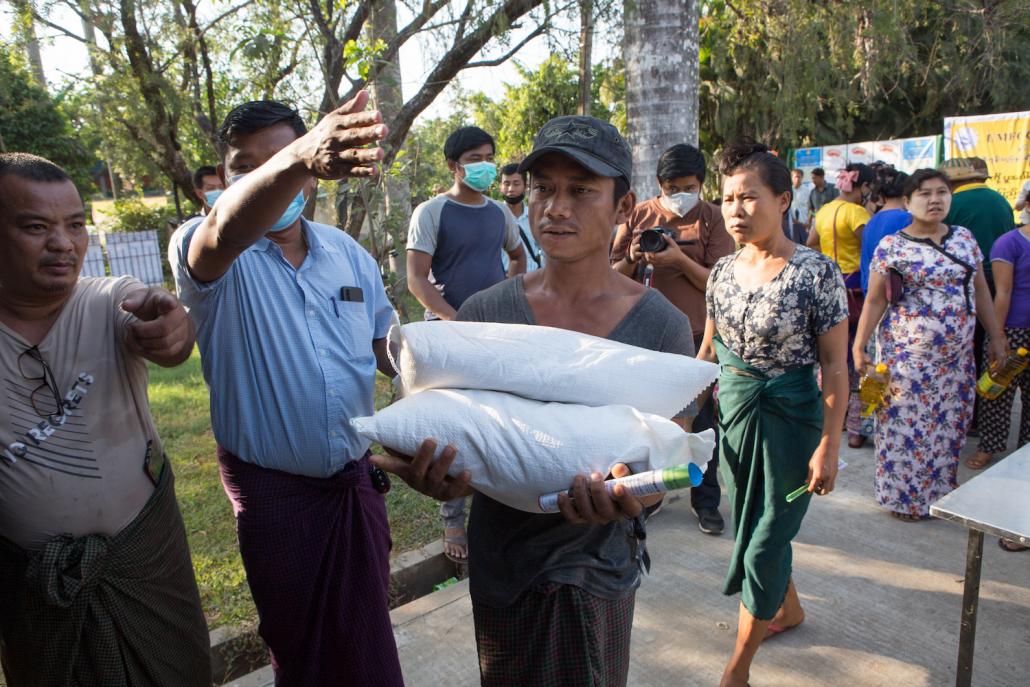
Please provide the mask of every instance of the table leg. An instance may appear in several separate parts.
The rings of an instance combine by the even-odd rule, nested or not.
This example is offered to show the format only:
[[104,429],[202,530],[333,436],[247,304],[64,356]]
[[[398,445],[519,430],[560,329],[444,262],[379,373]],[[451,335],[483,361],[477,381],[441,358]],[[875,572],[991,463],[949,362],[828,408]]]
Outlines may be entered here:
[[980,585],[984,535],[981,531],[969,529],[961,622],[956,683],[957,687],[969,687],[971,683]]

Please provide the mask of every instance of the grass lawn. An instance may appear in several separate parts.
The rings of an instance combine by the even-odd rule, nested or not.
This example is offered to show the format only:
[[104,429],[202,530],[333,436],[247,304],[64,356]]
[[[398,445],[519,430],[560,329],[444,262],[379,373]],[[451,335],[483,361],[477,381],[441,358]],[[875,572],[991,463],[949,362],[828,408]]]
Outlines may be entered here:
[[[201,373],[199,354],[195,351],[192,357],[178,368],[168,369],[150,366],[150,403],[165,450],[175,468],[177,493],[185,522],[201,597],[208,623],[211,628],[226,624],[251,624],[256,622],[256,613],[250,596],[236,543],[234,520],[228,500],[221,487],[209,414],[208,392]],[[436,503],[412,490],[398,479],[392,479],[393,487],[387,497],[395,553],[410,550],[441,536],[442,530]],[[377,408],[390,401],[390,385],[386,378],[379,375],[377,381]]]

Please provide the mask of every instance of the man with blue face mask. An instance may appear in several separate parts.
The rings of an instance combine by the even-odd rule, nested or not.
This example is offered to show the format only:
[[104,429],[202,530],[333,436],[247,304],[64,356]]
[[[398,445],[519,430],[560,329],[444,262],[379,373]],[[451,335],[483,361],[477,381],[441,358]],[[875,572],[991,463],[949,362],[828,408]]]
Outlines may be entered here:
[[193,174],[193,185],[195,193],[201,201],[202,207],[202,214],[206,215],[214,204],[220,194],[224,191],[225,185],[214,166],[206,165],[198,168]]
[[182,227],[172,239],[169,254],[180,296],[196,324],[205,380],[210,388],[212,429],[217,442],[221,479],[235,512],[241,556],[260,619],[259,633],[269,646],[277,686],[368,684],[399,686],[403,683],[388,611],[390,537],[383,492],[389,487],[384,474],[368,464],[368,442],[350,430],[349,418],[373,413],[376,368],[393,376],[384,341],[394,315],[374,259],[339,228],[309,222],[300,215],[306,201],[315,193],[318,179],[374,176],[384,151],[368,146],[387,134],[378,111],[364,111],[369,97],[363,92],[320,121],[309,133],[295,110],[273,100],[246,103],[229,112],[219,132],[224,154],[217,173],[229,184],[202,222]]
[[[727,231],[719,207],[699,199],[706,172],[705,157],[695,146],[678,143],[662,153],[657,166],[657,178],[661,191],[659,196],[637,204],[626,223],[618,228],[610,258],[614,269],[639,281],[647,274],[651,284],[689,318],[693,331],[696,350],[700,347],[706,320],[705,291],[710,269],[720,258],[733,252],[736,246]],[[714,455],[701,485],[691,489],[691,504],[702,532],[713,535],[722,534],[724,522],[718,510],[720,495],[716,468],[718,457]],[[714,427],[714,403],[710,398],[691,423],[687,417],[673,419],[695,432]],[[658,252],[641,250],[641,232],[656,227],[668,228],[673,235],[662,236],[663,244]]]
[[[479,127],[461,127],[449,135],[443,147],[448,167],[453,175],[453,184],[447,191],[421,204],[414,210],[409,228],[407,247],[407,282],[409,290],[425,308],[425,320],[452,320],[467,298],[505,279],[506,275],[501,259],[502,249],[509,257],[507,276],[525,273],[527,260],[515,218],[506,206],[484,195],[496,178],[497,170],[494,160],[495,146],[493,138]],[[453,561],[463,564],[467,559],[464,498],[442,504],[441,511],[445,524],[444,553]]]

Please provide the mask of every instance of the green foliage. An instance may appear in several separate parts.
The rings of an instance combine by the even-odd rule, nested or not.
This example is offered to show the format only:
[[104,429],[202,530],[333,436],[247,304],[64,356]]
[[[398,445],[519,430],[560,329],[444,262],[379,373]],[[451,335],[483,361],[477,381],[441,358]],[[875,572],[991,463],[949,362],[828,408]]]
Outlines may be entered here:
[[[576,113],[579,101],[578,71],[569,61],[552,54],[535,71],[516,64],[521,81],[515,84],[505,84],[505,95],[496,104],[481,94],[467,96],[461,108],[471,113],[475,124],[495,136],[498,148],[496,157],[499,161],[520,160],[530,151],[536,134],[545,123],[554,117]],[[625,121],[624,95],[625,91],[624,78],[618,65],[611,67],[602,65],[595,67],[591,109],[591,115],[607,121],[616,115]]]
[[1030,68],[1030,32],[1025,0],[1000,0],[986,4],[975,0],[950,0],[931,4],[916,0],[871,0],[853,5],[803,0],[713,0],[703,3],[700,30],[700,128],[703,147],[710,150],[731,139],[750,136],[780,148],[920,135],[940,130],[942,117],[957,114],[974,114],[1025,109],[1030,103],[1025,84]]
[[380,38],[371,41],[368,37],[363,37],[359,40],[348,40],[343,46],[343,56],[346,69],[356,68],[358,76],[363,80],[367,80],[371,70],[377,60],[388,48],[386,42]]
[[111,213],[112,221],[106,230],[118,232],[132,232],[152,230],[163,230],[169,222],[176,222],[174,210],[166,205],[162,206],[149,205],[138,197],[127,197],[115,200]]
[[52,98],[32,81],[21,55],[0,41],[0,151],[32,153],[46,158],[63,167],[73,179],[82,193],[88,196],[93,187],[90,170],[95,161],[72,129],[72,125],[61,100]]
[[417,203],[431,198],[439,187],[449,188],[453,182],[453,177],[446,165],[443,149],[444,143],[448,135],[457,128],[470,124],[463,113],[456,112],[448,117],[441,117],[425,120],[413,126],[402,149],[398,153],[389,173],[406,175],[409,181],[413,202]]

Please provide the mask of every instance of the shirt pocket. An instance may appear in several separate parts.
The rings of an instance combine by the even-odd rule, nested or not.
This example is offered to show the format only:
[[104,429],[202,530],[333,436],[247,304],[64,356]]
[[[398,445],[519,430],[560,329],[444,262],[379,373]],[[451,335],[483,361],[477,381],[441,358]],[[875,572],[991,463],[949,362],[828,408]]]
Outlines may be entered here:
[[329,305],[334,316],[338,334],[346,349],[347,355],[358,358],[373,357],[371,345],[372,339],[372,326],[371,319],[366,302],[344,301],[336,298]]

